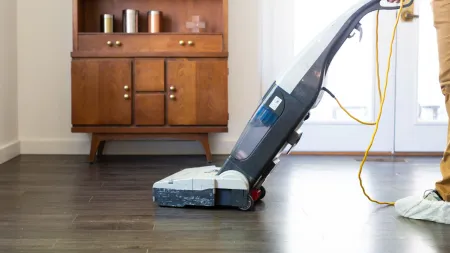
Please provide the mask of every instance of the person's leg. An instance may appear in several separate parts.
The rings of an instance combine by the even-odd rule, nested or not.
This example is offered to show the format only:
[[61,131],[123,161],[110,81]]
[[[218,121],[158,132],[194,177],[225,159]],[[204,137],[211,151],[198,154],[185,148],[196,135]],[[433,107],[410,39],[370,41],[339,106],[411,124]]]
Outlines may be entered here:
[[428,191],[422,196],[413,196],[398,200],[395,204],[396,211],[404,217],[421,220],[435,221],[436,222],[450,224],[450,0],[433,0],[432,3],[434,18],[434,25],[436,30],[438,45],[439,64],[440,68],[439,73],[439,78],[440,84],[445,101],[446,108],[449,119],[449,124],[447,136],[447,145],[440,164],[440,168],[443,180],[436,182],[436,190]]
[[[439,59],[439,63],[440,67],[439,76],[440,85],[445,98],[446,109],[450,120],[450,0],[433,0],[434,25],[436,29],[438,45]],[[440,196],[446,201],[450,201],[450,141],[449,143],[450,135],[450,125],[447,140],[447,146],[444,152],[440,167],[443,179],[436,183],[436,189]]]

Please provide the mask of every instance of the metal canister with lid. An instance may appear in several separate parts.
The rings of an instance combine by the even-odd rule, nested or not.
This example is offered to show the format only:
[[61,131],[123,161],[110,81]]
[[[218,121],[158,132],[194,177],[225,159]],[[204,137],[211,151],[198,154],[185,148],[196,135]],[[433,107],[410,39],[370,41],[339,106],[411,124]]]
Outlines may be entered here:
[[161,18],[162,12],[157,10],[151,10],[149,11],[148,12],[148,29],[150,33],[159,33],[161,30]]
[[130,9],[127,9],[123,10],[123,32],[126,33],[137,33],[138,31],[138,25],[139,11],[137,10]]

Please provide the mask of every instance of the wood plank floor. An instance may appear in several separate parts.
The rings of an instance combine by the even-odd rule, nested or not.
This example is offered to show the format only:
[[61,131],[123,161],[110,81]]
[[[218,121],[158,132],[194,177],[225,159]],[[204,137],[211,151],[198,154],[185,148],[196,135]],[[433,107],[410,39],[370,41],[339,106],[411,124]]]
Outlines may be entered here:
[[[205,165],[205,157],[112,157],[93,165],[88,164],[86,156],[20,156],[0,166],[0,252],[57,253],[71,252],[94,253],[112,252],[131,253],[166,252],[192,253],[197,252],[290,252],[338,252],[379,253],[402,252],[407,253],[450,252],[450,226],[401,218],[395,212],[393,207],[380,206],[369,202],[360,191],[357,175],[360,157],[310,157],[296,156],[284,157],[265,183],[267,191],[266,199],[258,204],[254,212],[244,212],[232,209],[178,209],[157,207],[151,200],[153,182],[186,167]],[[363,173],[364,184],[369,194],[377,200],[390,201],[412,194],[421,194],[439,179],[438,158],[407,158],[391,160],[375,160],[368,162]],[[215,163],[219,165],[226,157],[215,157]]]

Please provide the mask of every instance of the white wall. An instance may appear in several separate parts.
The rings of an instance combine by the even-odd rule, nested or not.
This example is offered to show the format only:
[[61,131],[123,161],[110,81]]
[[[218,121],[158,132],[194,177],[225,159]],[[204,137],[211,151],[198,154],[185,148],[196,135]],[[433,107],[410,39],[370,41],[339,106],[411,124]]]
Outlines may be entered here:
[[[18,0],[18,46],[19,130],[19,134],[21,142],[21,154],[87,154],[89,150],[89,136],[85,134],[73,134],[70,130],[71,125],[70,96],[70,53],[72,46],[72,0]],[[211,139],[211,148],[214,153],[229,153],[252,113],[260,98],[260,19],[259,4],[257,0],[229,0],[229,48],[230,52],[229,63],[230,70],[229,79],[229,109],[230,117],[228,133],[214,135]],[[135,154],[156,152],[156,148],[161,149],[163,153],[203,153],[201,146],[197,142],[169,143],[151,142],[115,142],[106,145],[105,153],[130,153]]]
[[16,25],[16,1],[7,0],[5,1],[0,1],[0,164],[18,155],[19,153],[18,130],[17,90],[17,55],[16,34],[17,30]]

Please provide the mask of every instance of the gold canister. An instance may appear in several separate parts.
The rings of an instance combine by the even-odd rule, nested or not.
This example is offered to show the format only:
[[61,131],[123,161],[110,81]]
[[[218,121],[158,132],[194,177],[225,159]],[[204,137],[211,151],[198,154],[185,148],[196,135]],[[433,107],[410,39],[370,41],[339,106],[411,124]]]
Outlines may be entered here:
[[113,27],[114,19],[114,15],[110,14],[102,14],[101,17],[101,32],[104,33],[113,33]]
[[148,12],[148,28],[150,33],[157,33],[161,32],[161,20],[162,12],[157,10],[152,10]]

